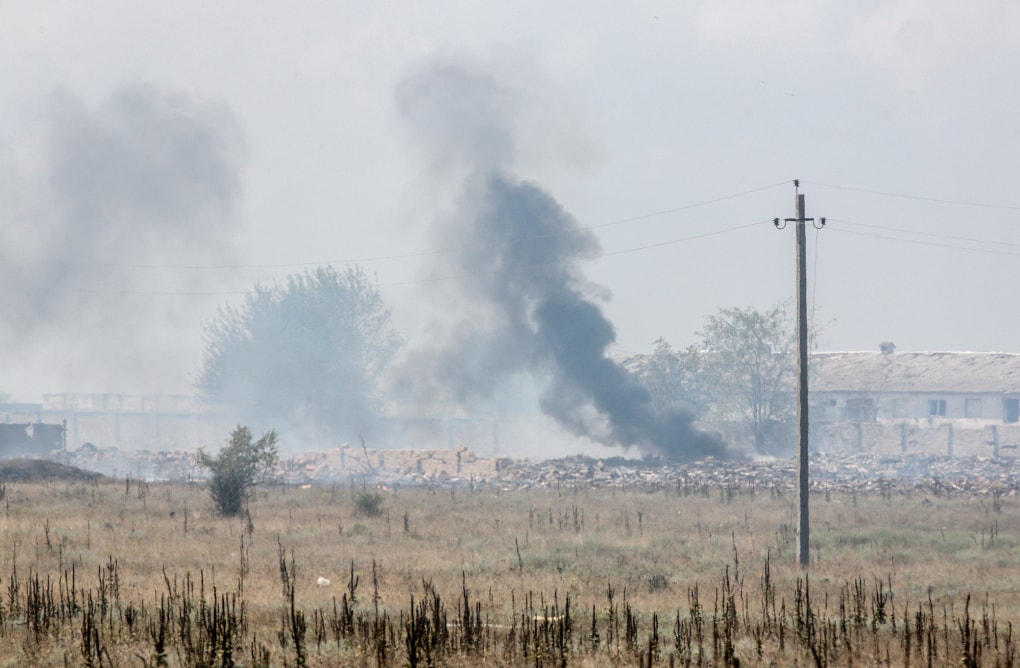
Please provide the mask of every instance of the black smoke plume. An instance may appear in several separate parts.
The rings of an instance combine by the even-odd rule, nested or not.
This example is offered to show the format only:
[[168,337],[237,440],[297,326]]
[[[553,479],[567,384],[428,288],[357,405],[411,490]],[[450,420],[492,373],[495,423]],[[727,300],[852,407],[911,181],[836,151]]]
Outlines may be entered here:
[[444,392],[460,403],[485,398],[516,377],[526,375],[539,380],[543,388],[540,402],[542,410],[570,432],[607,445],[634,446],[643,451],[683,460],[727,454],[721,439],[695,428],[692,415],[684,411],[656,412],[646,389],[607,355],[615,340],[615,330],[593,298],[598,289],[585,281],[580,262],[600,253],[599,241],[538,186],[514,177],[507,167],[514,153],[514,117],[507,102],[514,96],[486,77],[449,64],[437,64],[404,82],[397,95],[403,112],[416,129],[424,133],[435,161],[465,176],[453,210],[436,229],[436,240],[447,261],[442,270],[456,278],[448,315],[457,319],[434,348],[418,352],[409,359],[415,378],[431,378],[430,397]]

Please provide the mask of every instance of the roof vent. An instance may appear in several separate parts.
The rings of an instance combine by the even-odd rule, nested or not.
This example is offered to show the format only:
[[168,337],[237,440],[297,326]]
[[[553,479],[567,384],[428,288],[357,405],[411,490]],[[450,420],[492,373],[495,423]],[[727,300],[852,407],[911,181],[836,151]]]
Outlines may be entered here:
[[890,341],[885,341],[880,343],[880,349],[881,353],[886,355],[894,353],[896,347],[894,343]]

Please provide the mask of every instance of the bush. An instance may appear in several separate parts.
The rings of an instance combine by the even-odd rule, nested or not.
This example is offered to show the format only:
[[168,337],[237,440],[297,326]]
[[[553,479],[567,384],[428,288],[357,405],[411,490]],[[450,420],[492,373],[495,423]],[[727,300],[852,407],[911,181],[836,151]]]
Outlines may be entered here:
[[277,434],[272,430],[265,433],[255,442],[248,427],[239,425],[232,433],[225,447],[214,457],[199,449],[198,454],[198,463],[213,473],[208,487],[218,513],[229,516],[239,515],[249,499],[253,487],[270,480],[278,461]]
[[382,495],[374,492],[363,491],[355,495],[355,504],[356,512],[361,515],[371,517],[375,517],[380,516],[383,512],[382,504],[384,499]]

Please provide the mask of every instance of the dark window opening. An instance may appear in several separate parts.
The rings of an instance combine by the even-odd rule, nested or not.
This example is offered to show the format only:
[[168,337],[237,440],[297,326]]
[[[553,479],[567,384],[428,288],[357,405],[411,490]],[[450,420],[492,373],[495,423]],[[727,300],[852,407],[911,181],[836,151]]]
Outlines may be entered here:
[[946,412],[946,400],[942,399],[931,399],[929,402],[929,416],[945,416]]
[[849,421],[866,422],[872,422],[876,420],[877,414],[874,399],[870,398],[856,398],[854,399],[847,399],[844,411],[844,418]]
[[1020,399],[1016,398],[1003,398],[1003,421],[1009,423],[1015,423],[1020,421]]

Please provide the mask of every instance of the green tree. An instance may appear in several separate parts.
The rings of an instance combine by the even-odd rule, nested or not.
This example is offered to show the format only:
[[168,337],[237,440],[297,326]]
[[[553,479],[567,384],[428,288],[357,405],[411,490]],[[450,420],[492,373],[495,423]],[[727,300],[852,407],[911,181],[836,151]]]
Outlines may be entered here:
[[647,388],[652,398],[654,407],[660,412],[678,407],[684,407],[692,411],[698,418],[706,415],[713,402],[713,390],[706,372],[706,357],[699,346],[692,346],[684,350],[675,350],[663,337],[655,340],[653,353],[645,358],[637,372],[639,378]]
[[239,425],[232,433],[224,448],[214,457],[199,448],[198,459],[200,465],[210,470],[212,475],[209,485],[210,494],[218,512],[228,516],[238,516],[246,504],[254,487],[270,480],[274,473],[278,460],[277,435],[275,431],[269,430],[255,442],[249,427]]
[[268,286],[256,285],[240,307],[223,306],[205,331],[206,348],[197,383],[199,391],[212,407],[234,415],[240,421],[263,428],[269,425],[287,425],[289,429],[305,435],[332,438],[351,438],[376,419],[382,409],[377,380],[401,343],[389,328],[389,313],[379,293],[362,269],[351,267],[339,272],[331,267],[321,267],[288,277],[285,283]]
[[764,311],[754,309],[726,308],[709,317],[701,334],[708,373],[719,397],[716,407],[719,415],[735,417],[746,423],[752,435],[755,448],[760,451],[776,448],[770,437],[777,427],[788,421],[795,411],[794,394],[797,343],[796,330],[785,306],[781,304]]

